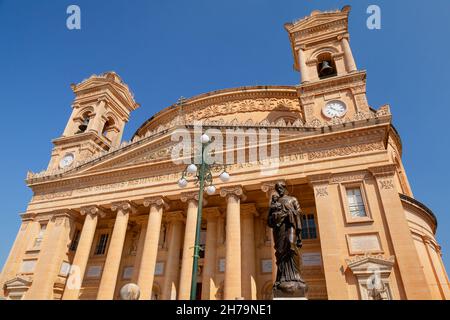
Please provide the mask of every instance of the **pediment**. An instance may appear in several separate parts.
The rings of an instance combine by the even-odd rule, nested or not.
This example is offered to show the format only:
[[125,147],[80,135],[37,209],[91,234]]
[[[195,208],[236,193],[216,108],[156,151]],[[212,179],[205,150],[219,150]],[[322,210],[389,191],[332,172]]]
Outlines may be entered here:
[[321,13],[323,12],[314,13],[310,16],[294,23],[286,25],[287,30],[291,33],[293,33],[309,29],[328,24],[331,24],[336,22],[341,21],[346,24],[348,20],[348,16],[347,12],[343,12],[337,11],[339,12]]
[[10,289],[24,287],[28,287],[31,285],[32,281],[27,277],[17,276],[9,280],[4,283],[4,287],[9,290]]
[[349,269],[355,274],[360,273],[358,274],[365,273],[372,273],[376,270],[383,272],[390,272],[395,262],[394,256],[387,258],[381,256],[373,256],[369,255],[367,256],[361,256],[351,259],[347,260],[347,264]]
[[170,160],[172,150],[174,143],[170,141],[170,135],[167,134],[159,139],[149,139],[138,144],[122,145],[119,149],[93,157],[86,162],[74,168],[66,173],[66,177],[73,175],[77,175],[110,170],[130,167],[136,165],[148,163],[154,163],[166,160]]

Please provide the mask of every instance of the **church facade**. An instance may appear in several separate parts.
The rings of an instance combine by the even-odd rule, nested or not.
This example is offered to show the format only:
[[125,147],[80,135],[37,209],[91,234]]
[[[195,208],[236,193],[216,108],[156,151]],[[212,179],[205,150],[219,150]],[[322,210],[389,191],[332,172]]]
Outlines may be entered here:
[[[190,98],[162,110],[141,125],[130,142],[122,141],[122,134],[132,112],[139,107],[127,85],[113,72],[93,76],[72,87],[75,96],[70,117],[61,137],[53,140],[54,147],[47,170],[37,173],[28,173],[26,182],[34,194],[25,212],[21,214],[22,224],[0,277],[1,294],[8,299],[120,299],[119,291],[125,284],[134,283],[140,287],[140,299],[190,299],[199,188],[192,183],[182,190],[177,183],[186,164],[173,162],[175,131],[181,128],[194,136],[197,132],[194,123],[201,122],[202,129],[225,134],[228,129],[238,133],[244,142],[226,151],[234,154],[242,150],[246,160],[227,164],[230,181],[224,183],[218,179],[219,170],[213,170],[213,180],[217,190],[215,194],[206,195],[203,205],[200,238],[201,249],[196,281],[198,299],[271,299],[275,267],[271,230],[267,226],[268,207],[275,183],[282,180],[300,203],[303,245],[299,258],[302,274],[309,287],[308,299],[450,299],[449,282],[436,238],[437,220],[431,210],[414,197],[402,161],[402,142],[393,125],[389,104],[372,109],[366,98],[366,72],[357,68],[349,42],[348,26],[349,7],[330,12],[313,11],[311,15],[285,26],[291,45],[295,69],[302,74],[299,86],[253,86],[215,91]],[[259,139],[256,148],[251,136],[262,132],[277,132],[276,139],[264,145],[276,153],[277,167],[268,174],[263,172],[265,163],[251,158],[262,145]]]

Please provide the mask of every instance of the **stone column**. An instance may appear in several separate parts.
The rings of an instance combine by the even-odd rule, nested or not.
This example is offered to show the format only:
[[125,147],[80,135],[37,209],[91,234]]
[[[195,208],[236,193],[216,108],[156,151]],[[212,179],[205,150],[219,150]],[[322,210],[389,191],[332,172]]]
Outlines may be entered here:
[[137,283],[138,278],[139,274],[139,270],[142,259],[144,246],[145,242],[145,238],[147,233],[148,217],[142,217],[136,217],[135,221],[140,225],[140,229],[137,249],[136,253],[136,257],[134,261],[134,268],[133,275],[131,279],[132,284],[133,283]]
[[384,214],[386,221],[399,271],[406,296],[408,300],[426,300],[431,299],[431,294],[429,290],[424,272],[421,266],[421,264],[401,201],[398,191],[394,184],[393,177],[395,173],[395,165],[388,165],[369,168],[376,180]]
[[220,216],[220,212],[218,208],[205,208],[203,211],[203,215],[207,221],[206,234],[205,254],[204,259],[204,264],[202,278],[202,300],[215,300],[215,294],[217,289],[215,284],[214,279],[217,263],[217,255],[216,255],[218,243],[218,219]]
[[134,213],[136,209],[129,201],[123,201],[125,202],[113,203],[111,209],[117,212],[116,218],[106,259],[104,266],[100,284],[97,297],[98,300],[113,300],[121,259],[128,223],[130,213]]
[[220,192],[221,196],[226,198],[227,202],[226,221],[226,253],[225,266],[224,289],[224,300],[234,300],[242,297],[241,289],[241,241],[240,218],[240,200],[243,196],[243,190],[241,186],[232,187],[222,188]]
[[247,300],[257,300],[256,272],[256,252],[255,247],[254,224],[254,216],[258,216],[258,213],[254,204],[243,204],[241,207],[241,246],[242,252],[241,256],[242,264],[242,296]]
[[95,116],[89,122],[88,127],[86,131],[90,131],[98,133],[101,137],[102,133],[102,126],[103,118],[105,111],[106,101],[104,100],[100,100],[95,108],[94,113],[95,111]]
[[95,233],[98,220],[98,216],[104,217],[106,215],[98,206],[82,207],[80,213],[86,216],[81,233],[76,251],[71,268],[70,276],[68,278],[63,296],[63,300],[76,300],[78,299],[86,268]]
[[192,276],[193,260],[194,249],[196,233],[197,214],[198,206],[198,195],[195,191],[194,193],[186,193],[182,194],[181,199],[183,202],[187,202],[186,222],[184,238],[183,252],[180,276],[179,294],[178,297],[179,300],[189,300],[190,296]]
[[345,64],[345,60],[344,55],[343,53],[334,53],[336,54],[332,54],[332,59],[334,60],[336,68],[336,71],[338,76],[345,75],[347,72]]
[[309,73],[309,68],[306,63],[306,56],[304,50],[304,48],[299,48],[298,50],[299,64],[301,76],[302,79],[301,83],[306,83],[311,81],[311,79]]
[[170,225],[168,245],[169,244],[167,259],[164,268],[164,279],[162,289],[162,300],[176,300],[177,294],[177,285],[179,277],[180,265],[180,256],[184,217],[181,211],[176,212],[167,213],[166,218]]
[[162,197],[156,197],[152,198],[144,199],[144,206],[150,206],[150,210],[147,228],[142,256],[139,270],[139,274],[137,284],[140,288],[141,292],[139,300],[149,300],[151,299],[153,284],[158,248],[161,224],[164,205],[167,209],[167,205]]
[[349,39],[348,41],[349,35],[347,34],[345,35],[337,37],[339,38],[337,39],[341,40],[342,46],[344,52],[344,56],[347,72],[349,73],[357,71],[357,69],[353,55],[349,43]]
[[36,266],[34,272],[33,282],[30,289],[25,295],[25,299],[30,300],[49,300],[53,299],[53,288],[61,267],[62,263],[70,245],[70,234],[73,227],[73,212],[69,210],[55,211],[47,226]]
[[333,196],[329,181],[330,174],[308,176],[308,178],[314,190],[315,203],[317,212],[318,226],[321,248],[324,272],[325,276],[328,300],[345,300],[349,298],[347,289],[348,285],[346,282],[345,275],[341,271],[344,261],[340,258],[347,254],[347,249],[342,247],[342,240],[346,235],[338,233],[338,228],[337,219],[342,219],[342,214],[340,206],[334,205],[339,202],[338,198]]

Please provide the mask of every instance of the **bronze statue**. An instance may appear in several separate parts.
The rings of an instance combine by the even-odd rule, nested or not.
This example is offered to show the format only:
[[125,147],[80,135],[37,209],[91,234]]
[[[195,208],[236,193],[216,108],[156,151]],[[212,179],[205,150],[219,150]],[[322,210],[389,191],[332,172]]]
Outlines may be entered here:
[[277,194],[273,195],[271,200],[268,217],[268,225],[273,231],[273,235],[277,269],[276,281],[273,287],[273,293],[275,298],[280,297],[305,297],[307,292],[307,286],[300,274],[298,249],[302,247],[301,232],[302,228],[300,219],[301,209],[297,199],[286,194],[286,186],[282,181],[275,184],[275,190]]

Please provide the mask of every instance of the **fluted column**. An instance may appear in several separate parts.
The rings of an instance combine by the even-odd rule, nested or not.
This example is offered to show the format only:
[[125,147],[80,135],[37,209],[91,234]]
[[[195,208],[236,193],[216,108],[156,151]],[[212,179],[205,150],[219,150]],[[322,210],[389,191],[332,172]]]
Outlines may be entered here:
[[86,216],[76,251],[72,265],[70,275],[68,278],[63,296],[63,300],[74,300],[78,299],[86,268],[95,233],[99,215],[104,217],[105,213],[101,209],[95,206],[81,208],[80,213]]
[[341,40],[344,53],[344,57],[347,71],[349,73],[357,71],[357,69],[355,61],[350,47],[348,37],[348,33],[347,35],[341,36],[340,37]]
[[46,300],[53,299],[53,289],[55,281],[59,273],[61,266],[70,244],[70,234],[74,224],[73,213],[69,210],[62,210],[55,212],[48,224],[41,247],[38,260],[35,268],[33,282],[30,289],[25,295],[25,299],[30,300],[34,300],[41,299]]
[[241,255],[242,263],[242,296],[247,300],[257,300],[256,272],[256,252],[255,247],[254,224],[254,216],[259,215],[254,204],[243,204],[241,207],[241,229],[242,243],[241,247],[242,251]]
[[182,260],[180,276],[180,282],[178,300],[190,300],[190,295],[192,278],[193,258],[195,241],[196,233],[197,213],[198,207],[198,197],[197,193],[186,193],[182,195],[181,200],[188,203],[186,214],[186,222],[184,240]]
[[241,297],[241,242],[240,219],[240,201],[241,197],[244,197],[242,187],[238,186],[234,187],[222,188],[220,192],[221,196],[226,198],[227,202],[226,219],[226,251],[225,268],[224,291],[224,300],[233,300]]
[[139,274],[137,284],[140,288],[141,292],[139,300],[150,300],[151,298],[154,276],[156,262],[157,256],[163,210],[167,205],[162,197],[156,197],[154,198],[149,198],[144,200],[144,206],[150,206],[150,210],[143,251],[139,270]]
[[123,249],[128,223],[130,213],[135,212],[135,207],[130,202],[126,201],[124,202],[114,203],[111,208],[113,211],[117,211],[114,227],[102,275],[97,297],[98,300],[112,300],[114,297],[114,293]]
[[167,259],[165,265],[165,274],[162,291],[162,300],[176,300],[177,294],[177,286],[179,277],[180,265],[180,256],[184,217],[181,211],[176,212],[167,213],[166,218],[170,226],[169,234]]
[[216,286],[214,282],[215,271],[217,265],[216,261],[218,240],[218,219],[220,216],[220,212],[218,208],[207,208],[202,211],[204,216],[207,221],[205,250],[204,263],[202,278],[202,300],[215,300]]

